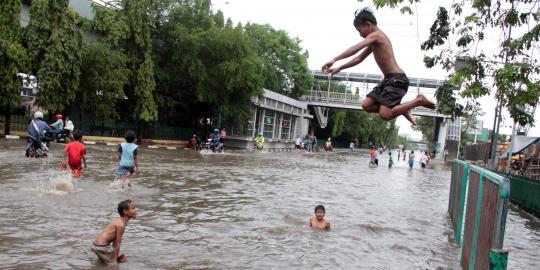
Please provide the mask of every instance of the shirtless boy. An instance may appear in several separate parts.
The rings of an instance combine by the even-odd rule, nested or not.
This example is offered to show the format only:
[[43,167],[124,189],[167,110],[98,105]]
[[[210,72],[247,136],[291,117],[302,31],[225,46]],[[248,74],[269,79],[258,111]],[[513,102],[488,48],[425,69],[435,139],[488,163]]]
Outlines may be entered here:
[[323,205],[319,205],[315,207],[315,214],[314,216],[310,218],[309,223],[310,227],[321,229],[330,230],[330,222],[324,219],[325,211],[325,209]]
[[[121,217],[111,222],[97,237],[91,248],[92,251],[96,253],[100,261],[108,265],[114,265],[127,260],[127,256],[123,255],[120,255],[120,247],[123,235],[128,221],[133,218],[136,218],[136,205],[130,200],[126,200],[118,203],[118,211]],[[114,245],[111,247],[111,242]]]
[[[365,111],[378,113],[381,118],[385,120],[390,120],[402,115],[414,125],[416,125],[415,118],[411,115],[411,110],[416,107],[421,106],[431,109],[435,109],[435,103],[431,102],[424,95],[419,94],[414,100],[401,104],[401,100],[406,93],[409,85],[409,81],[405,73],[398,65],[395,59],[391,42],[384,32],[378,28],[376,19],[372,11],[367,8],[357,10],[353,24],[364,40],[357,44],[349,48],[322,66],[322,71],[333,75],[345,69],[359,64],[372,53],[378,66],[384,74],[384,78],[367,96],[363,101],[362,106]],[[354,55],[361,50],[361,52],[349,61],[339,67],[331,68],[336,61],[347,58]]]

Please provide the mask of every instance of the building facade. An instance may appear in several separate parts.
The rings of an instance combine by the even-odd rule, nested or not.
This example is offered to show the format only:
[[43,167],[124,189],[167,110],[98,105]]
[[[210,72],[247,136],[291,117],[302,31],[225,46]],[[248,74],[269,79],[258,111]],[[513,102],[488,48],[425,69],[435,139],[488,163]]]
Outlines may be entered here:
[[277,149],[294,148],[294,142],[297,137],[304,137],[308,132],[310,118],[313,119],[313,115],[309,114],[306,103],[288,97],[266,89],[264,89],[263,97],[256,96],[251,98],[252,105],[251,110],[251,117],[245,124],[240,127],[235,127],[231,125],[224,125],[228,133],[225,142],[225,147],[248,149],[253,147],[255,137],[261,132],[265,139],[265,148]]

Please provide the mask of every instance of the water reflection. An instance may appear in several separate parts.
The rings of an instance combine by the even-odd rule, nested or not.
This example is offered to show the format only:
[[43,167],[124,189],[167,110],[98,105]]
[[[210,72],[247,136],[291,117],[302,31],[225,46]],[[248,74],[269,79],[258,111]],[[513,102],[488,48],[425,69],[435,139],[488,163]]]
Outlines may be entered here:
[[[444,168],[422,170],[418,168],[409,171],[404,162],[398,162],[389,170],[383,158],[378,169],[367,169],[368,155],[356,153],[261,153],[229,152],[218,155],[203,155],[190,151],[144,149],[140,151],[142,176],[134,178],[134,188],[122,190],[111,187],[116,178],[117,161],[114,147],[88,146],[88,169],[80,180],[74,182],[74,189],[61,193],[49,192],[40,186],[57,173],[62,147],[54,144],[51,158],[44,160],[27,160],[22,156],[21,144],[0,142],[0,216],[0,268],[44,268],[65,269],[102,267],[88,247],[100,230],[117,215],[115,207],[120,200],[131,198],[139,207],[137,220],[130,221],[122,244],[123,252],[129,256],[128,262],[121,265],[122,269],[200,268],[225,269],[459,269],[459,248],[449,241],[452,234],[446,213],[450,172]],[[510,268],[539,269],[535,257],[540,247],[538,220],[521,214],[518,209],[510,209],[505,246],[510,249]],[[332,222],[332,231],[326,232],[309,229],[307,223],[316,204],[324,204],[327,210],[326,218]]]

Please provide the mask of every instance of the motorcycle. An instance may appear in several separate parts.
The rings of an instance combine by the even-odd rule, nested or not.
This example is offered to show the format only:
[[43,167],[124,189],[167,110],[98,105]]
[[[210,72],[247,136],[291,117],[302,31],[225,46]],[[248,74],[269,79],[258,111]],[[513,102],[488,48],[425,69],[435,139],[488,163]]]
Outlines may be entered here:
[[218,152],[223,152],[223,144],[221,142],[217,141],[218,142],[213,142],[210,144],[210,148],[213,152],[217,153]]
[[26,148],[25,155],[27,157],[36,158],[47,157],[48,155],[48,148],[46,143],[41,140],[36,138],[32,136],[29,136],[27,140],[28,143]]
[[74,141],[73,134],[71,131],[67,130],[62,130],[61,132],[57,133],[54,139],[58,143],[62,142],[67,144],[68,143]]
[[255,144],[254,142],[253,149],[259,150],[262,150],[263,148],[263,143],[257,142]]

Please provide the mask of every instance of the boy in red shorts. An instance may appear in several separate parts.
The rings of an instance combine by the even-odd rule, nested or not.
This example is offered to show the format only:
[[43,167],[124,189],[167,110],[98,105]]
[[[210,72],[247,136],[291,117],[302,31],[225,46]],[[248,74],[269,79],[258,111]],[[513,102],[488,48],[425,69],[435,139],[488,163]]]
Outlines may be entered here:
[[73,134],[75,141],[68,143],[65,149],[63,163],[66,164],[66,158],[68,158],[68,162],[72,176],[80,177],[82,170],[82,163],[84,163],[84,168],[87,169],[87,166],[85,158],[86,153],[86,149],[82,143],[82,139],[83,135],[80,130],[76,130]]

